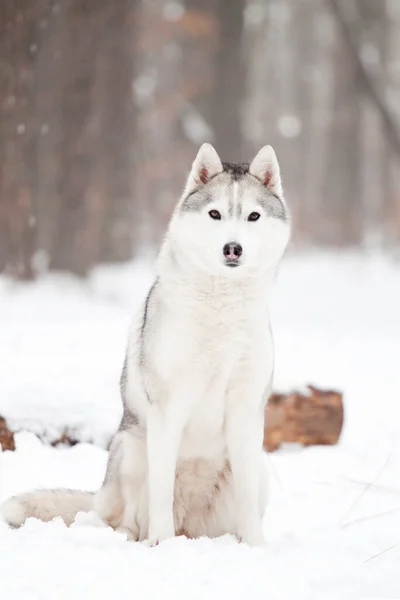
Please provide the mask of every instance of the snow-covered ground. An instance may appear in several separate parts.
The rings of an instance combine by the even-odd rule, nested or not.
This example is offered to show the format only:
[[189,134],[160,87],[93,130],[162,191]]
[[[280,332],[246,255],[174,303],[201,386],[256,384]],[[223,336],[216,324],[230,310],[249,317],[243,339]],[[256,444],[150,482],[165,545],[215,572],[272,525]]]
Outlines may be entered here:
[[[345,428],[339,446],[303,449],[289,446],[265,458],[271,472],[271,500],[265,522],[268,539],[267,549],[251,549],[230,538],[191,541],[177,537],[154,548],[126,542],[123,536],[99,525],[94,515],[82,516],[70,530],[58,521],[45,525],[31,519],[20,531],[11,531],[0,522],[0,596],[11,599],[97,599],[109,595],[116,598],[265,599],[386,599],[400,599],[400,307],[400,267],[378,256],[365,257],[347,253],[287,257],[278,278],[273,305],[273,326],[277,351],[276,388],[285,389],[311,383],[345,391]],[[17,451],[0,453],[0,498],[36,487],[75,487],[95,490],[101,482],[106,461],[106,444],[120,417],[118,381],[131,314],[142,298],[152,278],[151,267],[143,263],[96,270],[86,284],[66,276],[49,276],[30,286],[0,280],[0,413],[16,428],[33,430],[50,441],[60,436],[66,426],[70,434],[84,443],[65,449],[44,445],[30,432],[17,433]]]

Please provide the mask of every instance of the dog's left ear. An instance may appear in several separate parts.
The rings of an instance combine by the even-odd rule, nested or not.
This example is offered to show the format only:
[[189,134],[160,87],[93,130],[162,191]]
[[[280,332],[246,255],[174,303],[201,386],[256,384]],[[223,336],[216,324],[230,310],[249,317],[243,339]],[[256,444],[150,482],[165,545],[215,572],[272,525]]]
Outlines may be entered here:
[[262,182],[270,192],[275,194],[280,197],[283,195],[279,164],[275,153],[273,149],[270,145],[265,145],[258,153],[250,165],[249,170],[250,174],[254,176]]
[[223,168],[222,163],[216,151],[212,145],[208,143],[204,143],[200,148],[192,166],[185,188],[185,194],[189,193],[198,186],[206,183],[214,176],[222,172]]

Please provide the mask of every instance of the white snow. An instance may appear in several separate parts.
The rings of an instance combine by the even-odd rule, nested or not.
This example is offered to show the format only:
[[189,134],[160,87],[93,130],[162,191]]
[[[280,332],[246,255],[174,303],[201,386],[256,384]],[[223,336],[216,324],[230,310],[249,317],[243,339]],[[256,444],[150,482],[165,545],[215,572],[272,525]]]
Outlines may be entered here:
[[[251,549],[228,536],[217,540],[173,539],[153,548],[126,542],[123,536],[101,525],[94,515],[81,515],[70,530],[58,520],[46,525],[31,519],[20,531],[12,531],[0,522],[0,594],[9,599],[100,598],[110,596],[117,598],[264,599],[400,599],[400,402],[398,361],[400,354],[400,266],[381,257],[345,253],[287,256],[277,281],[273,307],[273,325],[277,357],[276,388],[285,389],[312,384],[344,390],[345,427],[339,446],[302,449],[291,445],[266,457],[271,473],[271,500],[265,522],[268,543],[266,549]],[[80,441],[94,441],[95,445],[83,443],[67,449],[45,446],[30,432],[17,433],[17,451],[0,453],[0,501],[12,494],[38,487],[75,487],[94,491],[101,483],[107,457],[105,446],[120,417],[118,381],[130,318],[152,279],[151,266],[140,263],[123,267],[97,268],[86,284],[65,276],[48,275],[35,284],[23,285],[0,279],[0,412],[15,428],[32,430],[53,441],[65,428]]]
[[150,269],[143,265],[124,267],[105,268],[94,272],[86,284],[72,277],[51,275],[44,277],[34,284],[19,284],[0,278],[0,361],[1,369],[0,392],[0,415],[6,417],[13,429],[29,429],[52,442],[60,437],[66,427],[70,436],[83,441],[93,441],[105,448],[120,419],[119,376],[123,363],[128,329],[131,318],[152,280]]

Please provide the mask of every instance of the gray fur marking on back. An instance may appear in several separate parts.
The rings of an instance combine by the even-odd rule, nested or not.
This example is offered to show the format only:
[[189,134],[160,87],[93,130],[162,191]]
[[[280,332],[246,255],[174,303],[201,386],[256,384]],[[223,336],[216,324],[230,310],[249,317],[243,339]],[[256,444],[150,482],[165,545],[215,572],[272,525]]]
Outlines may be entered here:
[[[145,363],[145,334],[148,316],[148,312],[151,299],[151,297],[158,283],[158,278],[157,278],[150,289],[148,294],[146,298],[141,329],[140,334],[140,364],[142,369]],[[148,402],[151,403],[151,399],[149,395],[143,380],[143,383]],[[142,373],[142,381],[143,379],[143,371]]]
[[[109,454],[107,463],[106,472],[104,477],[103,484],[115,477],[115,469],[117,462],[115,458],[121,447],[122,439],[116,435],[111,441],[109,447]],[[119,430],[121,430],[121,426]]]
[[[126,430],[135,427],[140,427],[140,421],[138,415],[129,408],[128,407],[125,399],[127,378],[127,366],[128,356],[126,355],[123,366],[122,372],[120,378],[120,389],[124,410],[119,430]],[[145,358],[144,359],[145,349],[145,332],[147,320],[149,303],[153,291],[157,283],[157,278],[151,287],[147,295],[143,312],[143,317],[139,335],[140,353],[140,361],[143,366]]]
[[149,304],[153,292],[158,282],[157,278],[150,289],[146,298],[143,314],[143,318],[141,327],[140,336],[140,361],[143,366],[145,358],[145,333],[148,315]]
[[122,430],[130,429],[134,427],[140,426],[140,423],[138,415],[125,406],[123,415],[119,429]]
[[120,425],[119,430],[125,430],[135,426],[140,426],[140,423],[138,415],[130,410],[127,406],[125,398],[127,377],[127,355],[125,358],[123,367],[120,379],[120,387],[121,395],[123,403],[124,410],[122,419]]
[[125,396],[126,387],[127,371],[127,356],[125,356],[125,358],[120,378],[120,390],[121,396],[124,402]]

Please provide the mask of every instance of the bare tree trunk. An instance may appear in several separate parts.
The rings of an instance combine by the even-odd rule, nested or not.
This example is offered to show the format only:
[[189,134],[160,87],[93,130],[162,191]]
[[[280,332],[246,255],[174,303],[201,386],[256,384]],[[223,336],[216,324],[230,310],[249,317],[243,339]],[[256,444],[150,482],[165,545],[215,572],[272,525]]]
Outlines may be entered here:
[[[382,244],[382,207],[388,199],[387,154],[389,148],[387,142],[381,116],[369,94],[364,94],[362,98],[360,116],[362,123],[361,131],[362,137],[361,150],[361,173],[363,186],[361,191],[363,223],[363,237],[366,245]],[[381,90],[385,89],[384,73],[385,53],[385,2],[377,4],[370,0],[356,0],[354,7],[354,21],[363,24],[353,30],[353,35],[360,53],[365,56],[364,60],[370,75]]]
[[36,177],[30,166],[35,159],[35,137],[36,123],[33,100],[36,33],[48,6],[44,0],[33,5],[28,1],[19,0],[17,8],[11,0],[6,0],[0,4],[0,103],[2,111],[2,117],[0,121],[0,269],[22,279],[33,277],[32,262],[35,243],[35,195]]
[[136,135],[136,118],[132,90],[135,73],[134,48],[135,24],[140,4],[138,0],[119,0],[117,13],[110,2],[108,9],[107,28],[109,33],[103,41],[102,54],[103,59],[102,70],[104,81],[104,110],[101,147],[103,162],[106,167],[104,193],[107,199],[105,216],[102,226],[99,258],[103,261],[123,261],[131,258],[134,250],[135,238],[135,226],[141,198],[134,196],[134,144],[138,142]]
[[360,126],[359,81],[356,66],[349,56],[347,47],[343,43],[341,30],[337,27],[337,40],[334,52],[334,65],[335,85],[331,110],[331,119],[329,137],[329,156],[325,174],[325,181],[324,200],[326,208],[316,234],[316,241],[335,245],[346,244],[358,244],[362,239],[362,199],[360,181]]
[[[298,209],[298,216],[295,224],[298,228],[297,241],[306,242],[314,237],[315,233],[324,227],[323,222],[326,206],[324,193],[325,189],[325,179],[329,157],[330,146],[329,141],[332,99],[335,85],[334,79],[332,53],[334,47],[336,30],[332,19],[326,11],[326,7],[317,0],[309,0],[307,14],[303,16],[309,23],[308,36],[308,61],[304,86],[310,90],[306,105],[302,107],[303,111],[308,111],[308,119],[303,124],[300,139],[300,144],[297,148],[298,155],[304,157],[305,163],[298,176],[298,186],[303,188]],[[293,193],[296,197],[296,187]]]
[[65,22],[67,30],[67,41],[64,53],[63,67],[65,72],[63,103],[58,109],[62,128],[63,140],[62,151],[62,171],[60,175],[58,192],[62,199],[57,226],[57,243],[51,254],[51,267],[57,269],[69,269],[76,273],[83,275],[95,264],[99,251],[99,237],[104,209],[104,181],[93,183],[93,177],[100,174],[102,170],[100,164],[96,169],[96,161],[99,161],[99,149],[102,145],[102,120],[104,97],[104,83],[101,79],[101,69],[102,59],[101,49],[107,21],[104,17],[104,4],[96,0],[70,0],[66,10]]
[[215,83],[209,99],[211,110],[211,124],[215,134],[215,143],[223,160],[232,161],[239,161],[244,159],[240,116],[244,87],[244,71],[242,47],[242,40],[245,0],[231,0],[227,2],[223,0],[216,0],[216,14],[219,30],[217,54],[215,58]]
[[58,243],[58,222],[60,218],[63,196],[63,191],[60,186],[64,166],[62,160],[65,141],[65,133],[60,114],[61,108],[68,91],[65,86],[65,55],[68,51],[67,22],[67,13],[65,5],[54,3],[47,13],[42,28],[38,28],[38,33],[34,45],[36,58],[35,71],[34,111],[37,118],[37,126],[35,135],[36,147],[36,158],[34,164],[27,165],[36,175],[36,203],[35,225],[36,240],[35,249],[37,253],[35,265],[38,270],[47,268]]
[[[272,143],[273,135],[273,121],[275,114],[271,96],[265,93],[268,85],[274,86],[270,76],[270,60],[267,61],[270,30],[270,23],[268,11],[268,0],[260,0],[256,3],[252,0],[246,0],[243,37],[243,50],[245,69],[244,89],[241,118],[244,150],[247,157],[251,155],[262,145],[266,143]],[[269,118],[265,120],[265,113],[269,114]]]
[[132,99],[133,61],[133,30],[135,2],[120,0],[116,3],[109,3],[104,0],[66,0],[62,3],[44,0],[30,2],[6,0],[0,7],[0,98],[4,115],[0,124],[1,181],[0,187],[0,268],[22,277],[33,277],[35,269],[49,264],[50,268],[68,270],[83,275],[101,260],[124,260],[132,257],[134,232],[135,206],[132,197],[133,167],[134,107]]
[[[386,102],[397,125],[400,132],[400,71],[399,67],[400,47],[400,3],[387,0],[382,42],[384,49],[384,89]],[[391,146],[386,142],[385,151],[385,172],[387,196],[381,206],[381,226],[384,233],[383,238],[384,246],[392,248],[398,246],[400,242],[400,159],[392,150]]]

